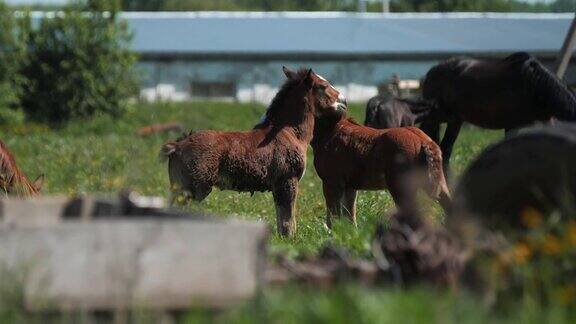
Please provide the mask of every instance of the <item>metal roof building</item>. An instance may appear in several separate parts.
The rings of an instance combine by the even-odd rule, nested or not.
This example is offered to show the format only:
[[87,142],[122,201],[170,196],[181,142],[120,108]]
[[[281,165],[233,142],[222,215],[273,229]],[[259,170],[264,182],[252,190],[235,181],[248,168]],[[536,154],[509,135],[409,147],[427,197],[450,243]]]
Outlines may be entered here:
[[391,13],[387,14],[322,12],[318,13],[233,13],[215,12],[161,13],[125,13],[121,16],[128,20],[135,33],[134,50],[147,55],[181,55],[192,56],[215,55],[244,55],[289,57],[293,55],[318,58],[414,56],[469,54],[479,55],[505,54],[516,51],[524,51],[544,55],[555,55],[561,45],[572,18],[573,14],[555,14],[439,13]]
[[[438,13],[387,13],[291,12],[127,12],[121,14],[121,19],[126,19],[134,34],[133,49],[141,55],[140,66],[144,72],[143,95],[150,99],[166,98],[176,100],[216,97],[243,101],[252,100],[267,103],[282,81],[281,66],[310,66],[337,85],[353,100],[361,101],[375,94],[377,85],[389,79],[394,72],[402,78],[417,79],[423,76],[429,68],[440,60],[456,55],[466,55],[480,57],[501,57],[517,51],[525,51],[537,56],[552,67],[574,14]],[[571,65],[566,78],[571,83],[576,83],[576,70]]]

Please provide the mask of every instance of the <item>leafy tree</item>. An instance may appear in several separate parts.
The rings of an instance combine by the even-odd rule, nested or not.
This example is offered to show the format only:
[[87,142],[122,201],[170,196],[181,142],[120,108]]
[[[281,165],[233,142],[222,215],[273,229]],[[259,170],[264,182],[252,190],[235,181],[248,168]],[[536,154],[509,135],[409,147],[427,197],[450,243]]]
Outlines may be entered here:
[[485,11],[498,12],[527,11],[549,11],[549,6],[541,3],[531,4],[525,2],[514,0],[392,0],[391,5],[392,11],[406,11],[425,12],[429,11],[450,12],[456,11],[473,12],[487,12]]
[[165,1],[163,0],[122,0],[121,4],[123,10],[130,11],[159,11],[164,9],[164,5]]
[[28,119],[55,125],[59,125],[73,118],[86,118],[98,113],[117,115],[121,114],[128,98],[134,93],[136,82],[133,66],[136,58],[128,49],[131,36],[125,23],[118,20],[116,14],[119,7],[118,2],[107,0],[91,0],[82,7],[70,6],[54,17],[42,19],[38,27],[30,31],[28,46],[28,61],[21,71],[26,80],[23,90],[21,103]]
[[576,10],[576,1],[572,0],[556,0],[551,6],[552,11],[557,12],[575,12]]
[[[354,11],[358,10],[358,0],[213,0],[209,1],[203,0],[122,0],[123,10],[170,10],[174,11],[183,10],[215,10],[234,11],[239,10],[276,11]],[[391,0],[391,11],[413,11],[417,12],[430,11],[440,11],[444,12],[459,11],[550,11],[550,5],[540,3],[532,4],[516,0]],[[369,11],[381,11],[381,0],[369,0],[367,6]],[[575,0],[558,0],[558,2],[570,2]]]
[[0,123],[7,123],[13,121],[18,115],[17,109],[19,105],[19,100],[22,83],[23,81],[19,74],[19,70],[24,62],[25,56],[25,46],[24,38],[25,34],[22,29],[25,26],[20,26],[12,11],[8,9],[4,3],[0,2],[0,41]]

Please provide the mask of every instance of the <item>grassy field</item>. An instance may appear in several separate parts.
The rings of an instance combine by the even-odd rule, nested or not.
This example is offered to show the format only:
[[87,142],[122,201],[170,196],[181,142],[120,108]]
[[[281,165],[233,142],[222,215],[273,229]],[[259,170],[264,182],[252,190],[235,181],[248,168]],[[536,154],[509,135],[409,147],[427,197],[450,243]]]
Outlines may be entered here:
[[[117,120],[102,116],[89,121],[73,123],[61,130],[51,130],[42,126],[29,124],[0,128],[0,137],[15,154],[22,169],[32,178],[41,173],[46,175],[44,194],[104,193],[112,194],[127,186],[147,195],[168,196],[167,166],[159,162],[157,157],[160,146],[175,135],[163,135],[141,138],[135,135],[136,128],[154,123],[177,121],[194,130],[207,129],[235,130],[250,129],[259,119],[266,108],[260,105],[216,103],[186,103],[182,104],[133,104],[125,116]],[[186,317],[192,322],[208,318],[222,321],[253,322],[290,322],[314,321],[342,323],[347,322],[396,322],[409,323],[434,322],[468,322],[479,323],[496,320],[506,322],[558,321],[563,318],[563,313],[554,309],[539,310],[531,301],[524,301],[507,315],[490,313],[472,298],[460,298],[433,290],[419,289],[408,293],[392,289],[367,289],[353,285],[320,291],[303,288],[271,289],[263,291],[261,296],[241,307],[217,315],[191,311]],[[334,244],[348,248],[360,256],[369,256],[369,245],[376,223],[383,220],[393,205],[388,192],[361,192],[358,203],[358,227],[353,227],[344,221],[337,223],[331,234],[323,225],[325,212],[320,181],[315,172],[312,163],[308,164],[308,170],[300,185],[300,195],[298,199],[298,232],[294,238],[282,239],[274,233],[271,240],[271,252],[282,252],[292,256],[314,253],[325,244]],[[186,207],[191,210],[199,210],[223,217],[236,217],[264,221],[272,226],[276,223],[271,193],[249,194],[215,190],[204,202]],[[467,127],[463,131],[453,154],[454,183],[461,172],[486,146],[502,137],[503,133]],[[352,116],[361,122],[363,118],[363,107],[353,104],[350,108]],[[310,148],[309,162],[313,159]]]
[[[167,166],[159,162],[157,157],[160,146],[175,135],[164,135],[141,138],[135,135],[136,128],[150,124],[177,120],[192,130],[210,129],[235,130],[250,129],[259,119],[266,107],[255,105],[243,105],[220,103],[187,103],[183,104],[134,104],[122,119],[114,120],[103,116],[87,122],[77,122],[57,131],[34,125],[23,125],[0,129],[0,137],[14,153],[23,170],[32,178],[42,173],[46,175],[44,194],[113,193],[128,186],[146,195],[168,196]],[[358,228],[351,226],[345,221],[337,223],[332,234],[324,226],[325,210],[320,181],[314,170],[310,148],[306,175],[300,183],[300,193],[297,204],[298,234],[294,239],[282,239],[274,235],[271,248],[293,254],[312,253],[325,244],[332,243],[345,246],[360,254],[367,254],[369,241],[376,223],[394,206],[387,192],[363,192],[358,199]],[[186,208],[205,211],[217,215],[263,220],[271,225],[275,225],[275,213],[271,193],[255,193],[253,197],[248,193],[215,190],[204,202]],[[463,132],[452,159],[456,175],[486,146],[501,137],[500,133],[468,128]],[[363,107],[355,105],[350,108],[352,116],[362,122]]]

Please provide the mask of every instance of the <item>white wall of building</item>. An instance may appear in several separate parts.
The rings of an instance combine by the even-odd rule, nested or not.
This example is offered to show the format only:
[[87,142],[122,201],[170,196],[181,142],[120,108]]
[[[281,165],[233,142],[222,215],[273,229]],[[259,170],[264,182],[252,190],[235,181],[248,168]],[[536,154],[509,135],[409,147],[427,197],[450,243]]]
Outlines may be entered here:
[[151,101],[158,100],[181,101],[200,99],[191,97],[190,86],[191,82],[228,82],[235,85],[235,93],[227,98],[219,98],[244,102],[257,102],[265,105],[269,103],[278,90],[285,78],[282,72],[282,66],[287,66],[293,69],[301,67],[311,68],[334,84],[351,102],[364,102],[376,94],[378,85],[388,82],[393,74],[398,74],[401,79],[420,79],[436,61],[401,61],[327,62],[281,61],[258,62],[254,61],[195,61],[177,60],[170,62],[164,62],[144,61],[139,63],[141,74],[143,80],[141,94],[142,99]]

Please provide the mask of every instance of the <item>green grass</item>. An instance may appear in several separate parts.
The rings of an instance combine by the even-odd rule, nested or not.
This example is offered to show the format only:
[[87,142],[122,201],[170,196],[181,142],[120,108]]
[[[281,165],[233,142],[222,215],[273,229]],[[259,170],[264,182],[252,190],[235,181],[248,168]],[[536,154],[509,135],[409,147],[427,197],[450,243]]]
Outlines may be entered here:
[[[167,166],[159,161],[157,157],[160,146],[175,135],[156,135],[140,139],[135,133],[138,128],[149,124],[176,121],[183,123],[188,129],[248,130],[257,122],[266,107],[249,104],[205,103],[184,103],[180,104],[133,104],[125,116],[120,119],[101,116],[89,121],[78,121],[58,131],[31,124],[0,128],[0,137],[14,153],[21,168],[32,178],[43,172],[46,176],[43,194],[107,193],[112,194],[123,188],[129,187],[147,195],[168,196]],[[248,304],[209,318],[223,321],[234,320],[242,322],[252,321],[267,322],[283,319],[287,322],[315,321],[324,322],[391,322],[416,323],[433,321],[438,322],[484,322],[489,314],[472,299],[455,298],[432,290],[420,290],[408,293],[395,290],[371,289],[352,286],[318,291],[297,288],[269,289]],[[301,182],[297,213],[298,231],[294,238],[282,239],[274,232],[271,241],[271,252],[281,251],[293,256],[314,253],[322,246],[331,243],[349,248],[358,256],[369,256],[369,245],[376,225],[394,207],[388,192],[362,192],[358,199],[358,227],[354,227],[344,221],[336,223],[331,234],[324,226],[325,209],[320,180],[314,171],[310,149],[306,175]],[[250,194],[215,190],[204,202],[185,207],[224,217],[232,216],[264,221],[274,228],[275,216],[271,193],[255,193],[252,198]],[[488,145],[502,137],[503,133],[465,127],[456,145],[452,161],[455,177]],[[363,106],[351,105],[351,115],[359,121],[363,121]],[[208,315],[202,312],[189,312],[188,319],[198,319]]]
[[485,306],[475,298],[463,293],[455,294],[436,291],[431,288],[427,289],[423,287],[407,291],[392,287],[385,290],[349,285],[344,285],[329,289],[322,289],[302,287],[291,287],[280,289],[270,289],[253,300],[230,311],[218,314],[208,314],[202,311],[189,311],[184,318],[188,324],[207,321],[218,323],[332,323],[431,323],[454,324],[467,323],[471,324],[492,323],[574,323],[567,320],[571,311],[559,307],[539,308],[535,303],[525,302],[509,312],[497,312]]
[[[175,121],[181,122],[190,129],[248,130],[255,124],[265,110],[263,106],[246,104],[210,103],[187,103],[183,104],[134,104],[123,118],[115,120],[104,115],[89,121],[79,121],[59,130],[52,130],[35,125],[26,125],[0,128],[0,137],[14,153],[20,166],[32,178],[43,172],[46,176],[43,194],[113,193],[128,186],[146,195],[168,196],[167,166],[159,162],[157,157],[160,146],[175,135],[163,135],[141,138],[135,135],[137,128],[148,124]],[[300,193],[297,204],[298,233],[293,239],[283,239],[274,234],[272,241],[272,251],[282,250],[292,254],[313,253],[328,242],[346,246],[362,256],[368,254],[369,244],[375,225],[394,206],[388,192],[362,192],[358,199],[358,228],[353,227],[345,221],[337,223],[331,234],[324,226],[325,210],[320,181],[312,165],[312,153],[310,148],[306,175],[300,183]],[[273,227],[275,223],[275,214],[271,193],[255,193],[252,197],[247,193],[215,190],[204,202],[187,207],[225,217],[231,216],[265,221]],[[501,137],[501,133],[466,128],[457,144],[453,158],[455,172],[459,173],[487,144]],[[357,120],[362,121],[363,107],[354,104],[350,109],[351,113]]]

